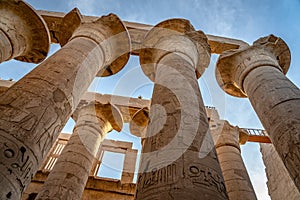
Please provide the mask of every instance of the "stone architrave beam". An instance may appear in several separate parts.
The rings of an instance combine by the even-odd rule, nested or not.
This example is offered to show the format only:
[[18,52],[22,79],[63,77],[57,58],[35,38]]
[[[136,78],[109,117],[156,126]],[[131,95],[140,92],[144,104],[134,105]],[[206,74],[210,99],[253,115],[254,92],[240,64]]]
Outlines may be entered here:
[[[133,98],[129,97],[119,96],[116,95],[102,94],[91,92],[87,92],[82,98],[80,103],[78,107],[80,107],[94,100],[99,102],[102,103],[109,102],[114,105],[118,107],[118,108],[122,114],[124,122],[125,123],[129,123],[136,112],[140,109],[145,107],[149,108],[150,106],[151,101],[146,99]],[[1,89],[1,84],[0,87]]]
[[[147,33],[154,26],[138,23],[132,22],[128,22],[124,22],[129,32],[131,40],[131,54],[135,55],[139,55],[143,39]],[[208,41],[211,48],[211,53],[221,54],[224,51],[231,49],[237,49],[249,46],[246,42],[236,39],[217,36],[211,35],[207,35]],[[65,14],[60,12],[52,12],[40,10],[38,12],[44,19],[49,27],[51,38],[52,43],[59,43],[59,27],[63,18]],[[83,16],[83,21],[89,21],[94,20],[98,17],[87,16]]]

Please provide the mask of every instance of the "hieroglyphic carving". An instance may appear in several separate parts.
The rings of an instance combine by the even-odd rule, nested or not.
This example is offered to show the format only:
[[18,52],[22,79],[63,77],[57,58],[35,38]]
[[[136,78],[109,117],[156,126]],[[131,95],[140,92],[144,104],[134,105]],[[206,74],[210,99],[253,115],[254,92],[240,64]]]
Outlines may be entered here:
[[188,168],[187,174],[190,179],[191,179],[193,184],[198,185],[196,184],[204,185],[214,190],[216,190],[223,194],[225,196],[226,196],[226,192],[225,185],[223,178],[215,171],[211,168],[197,164],[190,164]]
[[[160,23],[153,28],[147,35],[143,45],[146,47],[140,52],[140,60],[143,71],[149,78],[155,82],[151,104],[148,127],[143,143],[143,153],[140,167],[142,174],[138,182],[136,196],[136,200],[157,199],[184,199],[195,200],[202,196],[206,199],[227,199],[224,183],[218,161],[215,154],[215,149],[208,130],[209,127],[202,98],[199,89],[197,79],[203,72],[209,61],[210,50],[206,41],[206,36],[201,32],[195,32],[191,24],[183,19],[171,19]],[[168,173],[168,166],[176,166],[175,174],[173,179],[159,176]],[[205,171],[203,180],[198,178],[196,174],[191,173],[189,170],[190,162],[197,163],[196,168],[191,168],[192,172],[199,172],[199,178],[203,169]],[[197,166],[207,166],[207,168],[202,169]],[[207,147],[203,153],[202,146]],[[155,171],[155,167],[161,167]],[[194,177],[189,177],[190,173]]]
[[7,167],[6,169],[4,168],[2,163],[1,163],[0,168],[0,172],[4,174],[13,175],[17,179],[17,183],[20,185],[20,189],[22,192],[24,188],[29,179],[33,176],[32,169],[34,165],[34,157],[33,157],[31,152],[27,150],[24,146],[16,144],[6,138],[1,137],[0,135],[0,156],[1,162],[6,162],[5,163]]
[[174,164],[170,164],[165,167],[159,169],[155,168],[150,171],[152,172],[147,172],[140,175],[139,180],[143,184],[143,188],[147,188],[153,186],[159,186],[160,184],[164,185],[166,183],[170,183],[175,182],[178,177],[177,178],[176,165]]
[[[40,94],[29,93],[30,98],[26,99],[22,98],[24,106],[27,110],[15,109],[20,105],[15,103],[15,99],[3,96],[2,100],[11,104],[10,107],[1,106],[0,109],[3,114],[2,118],[0,122],[2,129],[0,132],[0,136],[1,140],[0,145],[1,152],[0,159],[1,161],[0,166],[2,172],[7,174],[8,177],[12,180],[17,180],[16,183],[21,186],[19,188],[20,192],[22,192],[33,176],[39,164],[45,156],[53,144],[58,134],[63,127],[63,125],[66,121],[62,121],[62,118],[67,119],[68,112],[64,113],[62,111],[69,111],[70,107],[65,100],[64,106],[54,105],[45,97]],[[25,86],[21,89],[28,90]],[[9,134],[3,130],[9,130]],[[57,116],[59,112],[62,116]],[[26,145],[24,141],[29,141]],[[15,90],[19,88],[14,88],[11,91]],[[35,149],[38,153],[34,153]],[[14,139],[19,137],[19,140]],[[39,110],[42,112],[37,112]]]

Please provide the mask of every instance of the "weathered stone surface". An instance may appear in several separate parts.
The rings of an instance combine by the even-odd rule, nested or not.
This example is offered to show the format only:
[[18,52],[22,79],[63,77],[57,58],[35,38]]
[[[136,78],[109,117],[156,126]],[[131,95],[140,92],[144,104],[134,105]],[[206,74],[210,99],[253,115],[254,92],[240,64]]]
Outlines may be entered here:
[[[124,123],[129,123],[134,115],[136,114],[136,112],[142,108],[147,108],[149,109],[151,101],[147,99],[143,99],[127,97],[115,95],[103,94],[91,92],[87,92],[82,98],[79,107],[88,103],[95,100],[101,103],[104,103],[109,102],[114,105],[117,106],[121,113],[124,121]],[[1,87],[1,80],[0,82],[0,89]]]
[[110,104],[101,104],[97,102],[94,103],[90,103],[76,111],[76,125],[73,131],[73,133],[63,151],[49,175],[37,197],[36,200],[50,200],[54,199],[67,200],[76,200],[81,198],[93,164],[94,159],[95,159],[100,146],[107,133],[113,129],[121,131],[123,124],[123,120],[121,114],[117,108]]
[[143,140],[146,136],[147,126],[149,122],[149,109],[148,107],[144,107],[139,110],[134,114],[130,123],[130,133],[136,136],[141,138]]
[[291,200],[299,200],[300,198],[300,193],[295,185],[282,161],[279,156],[274,147],[273,144],[260,144],[263,161],[265,165],[265,169],[268,181],[267,180],[268,190],[269,194],[272,200],[284,200],[282,199]]
[[[127,52],[130,52],[128,35],[122,22],[117,16],[110,14],[88,24],[81,24],[75,31],[69,41],[65,46],[3,93],[0,98],[0,173],[2,178],[0,182],[2,186],[0,194],[0,198],[19,199],[22,192],[30,182],[30,181],[55,141],[59,133],[80,101],[96,74],[111,63],[115,61],[120,49],[127,48]],[[123,43],[120,43],[119,35],[123,39]]]
[[[147,99],[134,98],[130,97],[121,96],[115,95],[103,94],[92,92],[86,92],[82,98],[77,108],[87,104],[92,101],[97,101],[101,103],[106,103],[108,102],[117,106],[120,111],[121,111],[124,122],[125,123],[129,123],[132,119],[138,110],[143,109],[141,108],[149,109],[151,101]],[[15,81],[5,80],[1,80],[0,78],[0,95],[15,83]]]
[[195,32],[193,27],[187,20],[179,19],[172,19],[160,23],[150,30],[144,41],[143,48],[140,53],[140,60],[143,71],[149,78],[155,82],[150,111],[149,123],[144,141],[141,158],[139,176],[137,184],[136,199],[184,199],[195,200],[200,198],[205,199],[227,199],[226,191],[221,171],[209,130],[207,118],[205,110],[199,89],[196,73],[199,77],[209,63],[210,53],[205,35],[201,32]]
[[45,59],[49,50],[50,44],[50,35],[46,24],[41,16],[30,6],[25,2],[21,0],[0,0],[0,11],[1,15],[0,26],[0,63],[14,58],[21,61],[34,63],[38,63]]
[[217,64],[217,68],[220,73],[217,78],[221,87],[229,94],[242,97],[248,96],[253,107],[269,135],[272,142],[298,189],[300,190],[300,135],[300,90],[284,75],[288,70],[290,62],[290,52],[288,47],[283,40],[272,35],[259,39],[251,47],[226,53],[220,57]]
[[226,189],[230,200],[238,200],[242,199],[249,200],[255,200],[257,199],[252,185],[241,155],[240,151],[239,140],[240,142],[239,136],[240,132],[238,127],[231,126],[227,121],[220,120],[217,115],[213,115],[216,117],[210,117],[211,132],[216,148],[217,154],[220,164],[224,178],[225,182]]
[[125,158],[124,163],[121,180],[122,183],[132,183],[134,178],[135,169],[135,165],[137,157],[137,150],[133,149],[127,149],[125,153]]
[[227,93],[233,96],[240,97],[250,97],[246,93],[245,88],[244,81],[250,72],[258,67],[267,66],[271,67],[276,68],[286,74],[288,70],[290,63],[290,52],[288,47],[283,40],[272,35],[264,37],[254,42],[252,46],[248,47],[244,47],[240,49],[226,51],[222,54],[221,54],[217,63],[216,76],[218,83],[223,90]]
[[[131,41],[131,54],[135,55],[139,55],[142,45],[143,40],[148,31],[154,27],[150,25],[133,22],[124,21],[130,35]],[[230,38],[206,34],[208,39],[208,42],[211,48],[212,53],[220,54],[227,50],[233,49],[237,49],[249,46],[246,42],[238,39]],[[51,39],[52,43],[60,43],[60,39],[57,37],[59,34],[59,28],[65,13],[40,10],[37,12],[43,17],[47,24],[49,28],[51,35]],[[83,16],[83,21],[93,21],[98,17],[90,16]]]
[[[122,183],[118,180],[109,179],[103,178],[96,178],[89,176],[88,180],[81,200],[91,200],[95,199],[108,200],[134,200],[135,187],[136,187],[134,183]],[[32,200],[37,194],[41,189],[46,179],[49,172],[38,171],[27,189],[21,199],[24,200]]]
[[15,83],[14,81],[2,80],[0,78],[0,94],[1,96],[3,92],[4,92]]

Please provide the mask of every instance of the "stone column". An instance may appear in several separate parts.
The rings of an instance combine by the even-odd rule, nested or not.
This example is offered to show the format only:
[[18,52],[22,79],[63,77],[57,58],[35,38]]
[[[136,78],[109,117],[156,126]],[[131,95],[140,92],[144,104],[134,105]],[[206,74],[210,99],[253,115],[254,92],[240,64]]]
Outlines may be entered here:
[[198,84],[197,79],[208,65],[210,60],[210,49],[205,34],[200,31],[195,31],[189,21],[182,19],[172,19],[160,23],[149,31],[143,43],[143,48],[140,53],[140,60],[143,71],[149,78],[155,82],[150,111],[149,122],[143,147],[139,171],[139,175],[135,199],[151,200],[156,199],[172,200],[177,199],[195,200],[202,199],[227,199],[226,191],[223,178],[210,133],[206,114]]
[[50,37],[48,29],[42,17],[38,15],[34,9],[22,0],[0,0],[0,11],[1,15],[0,24],[0,63],[14,58],[21,61],[29,62],[34,63],[38,63],[45,59],[49,50],[50,44]]
[[73,23],[69,20],[65,20],[66,24],[79,24],[65,45],[53,55],[16,83],[0,96],[0,183],[1,187],[0,192],[0,199],[19,199],[21,194],[28,184],[57,138],[60,132],[73,112],[92,81],[99,71],[107,71],[114,73],[125,65],[129,56],[130,47],[130,43],[126,29],[122,22],[116,15],[112,14],[104,16],[93,22],[85,23],[80,21],[81,17],[77,10],[74,10],[65,17],[74,19]]
[[137,150],[135,149],[127,149],[125,153],[124,165],[123,168],[121,180],[122,183],[132,183],[134,178],[135,169],[137,156]]
[[257,200],[253,187],[242,158],[241,153],[239,142],[239,128],[231,126],[227,121],[219,120],[214,120],[213,124],[216,126],[211,127],[212,136],[214,140],[218,158],[220,162],[220,164],[224,178],[229,200],[241,200],[239,199],[248,200]]
[[288,70],[290,63],[290,52],[288,47],[282,39],[271,35],[270,36],[261,38],[254,42],[253,46],[238,50],[226,52],[220,56],[217,65],[217,78],[220,85],[226,92],[234,96],[243,97],[248,97],[253,107],[269,135],[271,140],[298,189],[300,190],[300,123],[300,90],[284,75]]
[[280,200],[284,199],[291,200],[299,200],[300,198],[300,193],[294,183],[291,179],[283,163],[275,149],[273,145],[274,144],[270,144],[260,143],[260,149],[262,156],[263,161],[265,166],[265,170],[268,181],[267,180],[268,193],[270,196],[272,200]]
[[76,111],[75,117],[76,125],[73,131],[73,133],[54,167],[48,176],[41,190],[35,200],[50,200],[54,199],[61,200],[80,200],[91,170],[94,159],[96,156],[102,141],[103,141],[107,133],[114,129],[118,131],[121,131],[123,124],[122,116],[117,108],[110,104],[103,104],[95,102],[92,102]]

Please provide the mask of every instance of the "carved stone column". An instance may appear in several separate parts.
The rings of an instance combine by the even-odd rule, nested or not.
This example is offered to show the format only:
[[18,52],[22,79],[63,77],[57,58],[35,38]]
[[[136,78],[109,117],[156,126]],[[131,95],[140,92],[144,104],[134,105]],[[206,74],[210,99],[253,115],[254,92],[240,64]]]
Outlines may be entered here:
[[116,107],[110,104],[102,104],[95,102],[93,102],[79,109],[76,113],[74,117],[76,121],[76,125],[73,131],[73,133],[62,153],[58,159],[54,167],[48,176],[41,190],[35,200],[50,200],[55,199],[59,200],[80,199],[82,195],[91,170],[94,159],[96,156],[101,143],[105,137],[105,135],[113,129],[121,131],[123,124],[122,115]]
[[290,177],[287,170],[278,154],[275,149],[273,145],[274,144],[270,144],[260,143],[260,149],[262,156],[263,162],[265,167],[265,171],[267,178],[267,183],[268,193],[272,200],[279,200],[283,199],[294,200],[299,200],[300,198],[300,193],[299,191]]
[[212,123],[214,127],[211,126],[211,133],[213,137],[215,143],[217,154],[225,181],[226,189],[228,194],[229,200],[238,200],[242,199],[249,200],[257,200],[253,187],[242,158],[240,150],[239,139],[239,128],[231,126],[227,121],[217,120]]
[[0,63],[14,58],[21,61],[29,62],[34,63],[38,63],[45,59],[49,50],[50,44],[50,38],[48,29],[42,17],[38,15],[34,9],[22,0],[0,0],[0,11],[1,15],[0,22]]
[[300,90],[284,75],[288,70],[290,63],[290,52],[288,47],[282,39],[271,35],[270,36],[261,38],[254,42],[253,46],[243,49],[228,52],[221,55],[218,61],[217,66],[218,73],[217,78],[220,85],[226,92],[234,96],[243,97],[248,97],[253,107],[261,121],[277,151],[284,163],[292,178],[299,190],[300,190],[300,123]]
[[143,44],[143,48],[140,53],[140,61],[144,72],[149,78],[155,82],[150,111],[149,122],[143,147],[140,165],[139,174],[135,199],[141,200],[166,199],[164,200],[183,199],[189,200],[208,199],[227,199],[226,189],[212,139],[210,133],[206,114],[198,84],[197,79],[208,65],[210,60],[210,49],[205,34],[200,31],[195,31],[189,21],[182,19],[172,19],[160,23],[148,32]]
[[[2,94],[0,98],[0,188],[0,199],[19,199],[22,192],[30,182],[33,176],[45,157],[64,126],[97,73],[101,72],[104,76],[107,70],[111,73],[115,73],[125,65],[129,56],[130,47],[130,43],[126,29],[122,22],[116,15],[112,14],[102,17],[95,21],[87,23],[82,23],[80,15],[76,9],[66,16],[65,25],[73,28],[74,24],[78,26],[67,42],[62,48]],[[69,36],[68,31],[61,35]],[[66,29],[62,23],[62,30]]]
[[127,149],[125,153],[124,164],[121,178],[121,182],[124,183],[132,183],[134,178],[135,168],[137,157],[137,152],[139,152],[135,149]]

